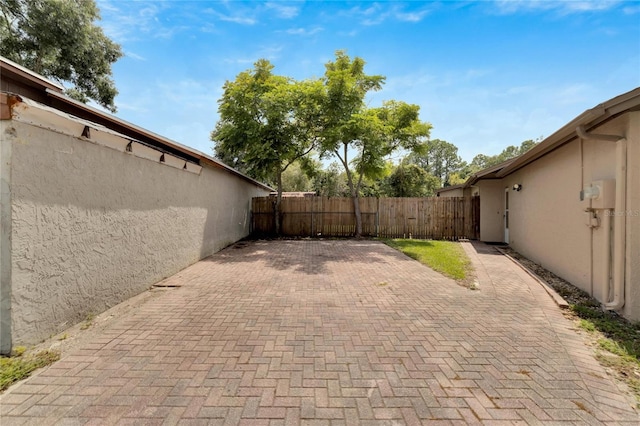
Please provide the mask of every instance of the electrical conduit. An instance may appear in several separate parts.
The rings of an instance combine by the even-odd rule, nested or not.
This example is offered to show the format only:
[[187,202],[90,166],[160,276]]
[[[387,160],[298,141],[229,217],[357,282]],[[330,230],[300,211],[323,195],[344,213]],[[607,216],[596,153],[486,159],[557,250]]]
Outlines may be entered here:
[[[625,281],[626,235],[626,196],[627,142],[624,136],[587,133],[583,126],[577,126],[576,131],[577,135],[583,139],[607,141],[616,143],[616,182],[615,209],[613,213],[614,219],[613,284],[613,300],[604,304],[605,308],[609,310],[619,310],[624,306],[625,300],[625,293],[624,289]],[[605,295],[610,293],[608,271],[607,272],[607,280],[605,283],[606,288]],[[605,269],[609,269],[609,261],[607,257]],[[610,245],[610,241],[606,241],[605,244]],[[610,235],[610,230],[605,232]]]

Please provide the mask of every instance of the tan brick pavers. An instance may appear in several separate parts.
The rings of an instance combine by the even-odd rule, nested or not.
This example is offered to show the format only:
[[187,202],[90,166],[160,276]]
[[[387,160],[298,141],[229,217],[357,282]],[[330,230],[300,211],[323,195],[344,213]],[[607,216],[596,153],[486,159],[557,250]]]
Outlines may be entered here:
[[60,361],[0,396],[1,424],[145,424],[270,425],[531,424],[555,423],[572,424],[638,424],[640,419],[630,405],[634,402],[607,377],[582,339],[539,284],[491,247],[475,243],[474,263],[478,266],[479,290],[467,289],[376,241],[303,240],[299,241],[259,241],[232,247],[190,267],[166,281],[182,287],[168,289],[130,313],[112,321],[106,329],[64,354]]

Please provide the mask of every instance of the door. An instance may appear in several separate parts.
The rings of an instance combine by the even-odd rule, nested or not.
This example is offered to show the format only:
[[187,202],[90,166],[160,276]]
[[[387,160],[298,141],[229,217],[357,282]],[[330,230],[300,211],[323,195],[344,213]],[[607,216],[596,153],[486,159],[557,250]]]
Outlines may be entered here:
[[508,244],[509,244],[509,187],[505,188],[504,209],[504,242]]

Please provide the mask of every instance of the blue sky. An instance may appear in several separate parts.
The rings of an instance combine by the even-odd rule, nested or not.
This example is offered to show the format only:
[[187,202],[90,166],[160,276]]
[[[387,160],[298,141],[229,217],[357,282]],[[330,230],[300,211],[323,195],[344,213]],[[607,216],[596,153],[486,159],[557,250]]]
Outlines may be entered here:
[[417,104],[421,106],[421,119],[434,125],[431,136],[458,145],[460,155],[469,162],[477,153],[498,154],[504,147],[550,134],[587,109],[640,85],[640,1],[507,1],[373,2],[309,1],[305,2],[171,1],[97,0],[105,33],[121,45],[126,55],[114,65],[114,79],[119,92],[116,102],[119,117],[208,154],[212,154],[209,134],[218,119],[217,108],[223,85],[260,58],[269,59],[275,66],[274,72],[299,79],[323,76],[325,63],[333,59],[335,50],[342,49],[367,61],[366,72],[387,76],[385,88],[369,97],[371,107],[391,98]]

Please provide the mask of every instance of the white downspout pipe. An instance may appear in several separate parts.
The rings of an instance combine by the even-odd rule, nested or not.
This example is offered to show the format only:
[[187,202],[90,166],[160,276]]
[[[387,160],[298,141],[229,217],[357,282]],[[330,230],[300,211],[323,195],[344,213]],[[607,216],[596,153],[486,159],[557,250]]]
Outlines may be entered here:
[[[626,185],[627,175],[626,171],[627,167],[627,142],[625,136],[598,134],[590,134],[586,132],[583,126],[577,126],[576,131],[577,135],[584,139],[607,141],[616,142],[616,192],[614,216],[614,234],[613,287],[613,300],[604,304],[604,307],[609,310],[618,310],[624,306],[625,302],[625,269],[626,247]],[[605,282],[606,288],[605,296],[609,294],[609,281]],[[610,244],[609,240],[605,244]],[[604,269],[608,269],[607,265]]]
[[604,232],[604,239],[605,243],[604,248],[604,256],[605,262],[603,270],[603,282],[605,285],[605,290],[604,297],[608,298],[610,293],[611,271],[611,217],[613,212],[607,208],[604,212],[603,225],[602,225]]

